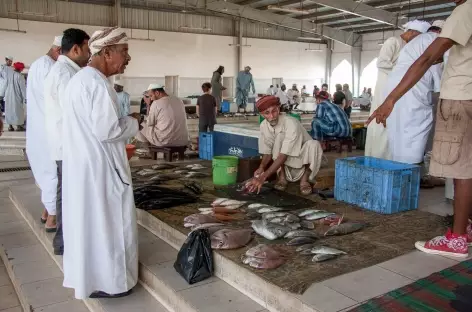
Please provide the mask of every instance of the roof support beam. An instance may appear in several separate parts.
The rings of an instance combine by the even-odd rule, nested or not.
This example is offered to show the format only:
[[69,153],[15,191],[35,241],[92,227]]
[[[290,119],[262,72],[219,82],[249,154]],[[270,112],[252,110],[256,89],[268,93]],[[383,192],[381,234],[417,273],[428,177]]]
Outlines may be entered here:
[[301,21],[293,18],[275,14],[270,12],[258,10],[253,8],[243,6],[221,0],[218,0],[213,2],[207,3],[207,9],[211,11],[243,18],[254,21],[278,26],[303,32],[312,36],[317,35],[325,37],[350,46],[357,46],[361,44],[359,35],[355,33],[336,29],[327,26],[312,28],[316,26],[312,23],[307,21]]
[[[391,12],[368,5],[361,2],[357,2],[350,0],[312,0],[315,2],[322,5],[350,14],[366,18],[375,21],[389,25],[397,26],[402,24],[407,21],[404,17],[399,19],[397,15]],[[310,15],[309,13],[305,18]]]
[[[427,1],[424,3],[422,2],[414,4],[408,5],[409,4],[404,5],[400,5],[397,7],[385,9],[383,10],[393,13],[397,13],[404,12],[410,10],[423,8],[425,6],[432,6],[436,5],[449,4],[453,5],[450,1],[446,0],[435,0],[431,1]],[[335,9],[336,10],[329,10],[298,16],[295,18],[302,19],[312,19],[335,14],[342,13]],[[388,5],[387,1],[370,2],[370,6],[377,6]],[[401,1],[396,1],[396,3],[401,3]],[[354,13],[347,12],[346,13],[352,14]],[[320,1],[315,1],[318,2]]]

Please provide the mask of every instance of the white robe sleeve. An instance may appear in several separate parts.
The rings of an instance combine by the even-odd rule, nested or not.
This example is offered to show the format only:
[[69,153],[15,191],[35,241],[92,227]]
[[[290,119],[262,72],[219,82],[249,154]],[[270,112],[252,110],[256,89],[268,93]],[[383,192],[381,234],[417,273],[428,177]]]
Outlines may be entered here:
[[382,70],[386,70],[389,72],[392,70],[395,64],[396,56],[397,55],[399,51],[397,50],[399,49],[397,39],[394,37],[390,37],[392,38],[387,39],[382,47],[377,61],[377,65],[378,69]]
[[433,92],[440,92],[441,84],[441,80],[443,71],[443,67],[442,64],[436,64],[438,65],[433,65],[430,69],[430,70],[432,74],[432,84]]
[[116,98],[112,98],[105,85],[98,85],[92,98],[92,130],[95,136],[102,142],[110,142],[125,141],[135,136],[139,129],[138,121],[134,118],[128,116],[118,119]]

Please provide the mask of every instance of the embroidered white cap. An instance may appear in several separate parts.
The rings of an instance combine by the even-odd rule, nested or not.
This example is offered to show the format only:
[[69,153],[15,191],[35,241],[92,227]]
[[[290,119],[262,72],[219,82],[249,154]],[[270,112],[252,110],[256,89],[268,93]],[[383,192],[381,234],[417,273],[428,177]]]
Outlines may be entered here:
[[166,87],[160,84],[152,84],[152,83],[148,86],[147,90],[163,89]]

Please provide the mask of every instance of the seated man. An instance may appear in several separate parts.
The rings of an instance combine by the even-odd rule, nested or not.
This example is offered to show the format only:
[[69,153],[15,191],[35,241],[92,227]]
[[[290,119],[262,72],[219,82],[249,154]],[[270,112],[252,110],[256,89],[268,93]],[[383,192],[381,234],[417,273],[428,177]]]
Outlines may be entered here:
[[[280,106],[279,99],[274,96],[264,96],[256,104],[257,108],[265,119],[260,125],[259,148],[259,153],[263,155],[260,167],[255,171],[253,179],[246,184],[246,188],[251,192],[257,191],[258,192],[268,177],[277,172],[278,172],[278,179],[276,183],[275,188],[279,190],[285,190],[289,181],[294,182],[300,180],[300,190],[303,195],[307,195],[312,193],[312,188],[309,181],[315,177],[319,170],[322,160],[323,151],[319,142],[311,139],[309,135],[300,122],[296,119],[290,116],[284,115],[280,115]],[[273,159],[272,165],[268,166]]]
[[165,92],[164,87],[158,84],[151,84],[148,88],[147,94],[152,101],[148,114],[147,120],[142,129],[136,137],[139,141],[151,144],[155,146],[161,147],[170,146],[168,147],[186,146],[189,142],[189,137],[187,125],[186,114],[183,102],[179,98],[169,95]]
[[316,109],[316,114],[312,122],[312,128],[311,135],[316,140],[324,140],[330,137],[337,137],[339,138],[350,137],[352,133],[352,128],[349,120],[343,109],[339,106],[330,102],[328,93],[324,91],[320,91],[316,97],[317,106]]

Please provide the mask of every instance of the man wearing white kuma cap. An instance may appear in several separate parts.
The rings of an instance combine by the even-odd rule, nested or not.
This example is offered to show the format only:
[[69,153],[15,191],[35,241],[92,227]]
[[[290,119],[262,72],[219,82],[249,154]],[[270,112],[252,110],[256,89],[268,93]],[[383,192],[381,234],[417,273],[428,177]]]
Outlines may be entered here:
[[47,146],[47,138],[45,120],[44,88],[43,84],[50,69],[60,55],[62,36],[56,36],[47,54],[42,56],[32,63],[28,73],[27,82],[27,105],[26,105],[28,124],[26,131],[26,151],[28,158],[35,180],[41,191],[41,198],[45,209],[42,214],[41,221],[45,223],[46,231],[51,232],[56,232],[56,195],[58,179],[56,163],[51,158]]
[[128,53],[127,37],[125,31],[115,27],[96,31],[88,41],[92,56],[88,66],[72,77],[64,93],[63,118],[63,137],[68,139],[63,141],[63,228],[64,250],[63,264],[64,270],[64,286],[75,290],[76,299],[95,298],[113,298],[127,295],[136,284],[138,279],[137,224],[130,170],[124,143],[138,132],[139,113],[120,117],[118,99],[116,93],[107,78],[113,75],[122,74],[131,58]]
[[[392,37],[386,40],[382,47],[378,57],[377,63],[378,73],[374,96],[371,108],[371,113],[383,102],[384,96],[384,90],[386,86],[389,75],[396,64],[400,52],[405,45],[420,34],[426,32],[431,25],[429,23],[422,21],[414,20],[403,25],[404,33],[398,36]],[[388,146],[387,134],[386,130],[383,126],[372,123],[368,127],[366,141],[365,156],[369,156],[386,159],[391,159],[391,155]]]

